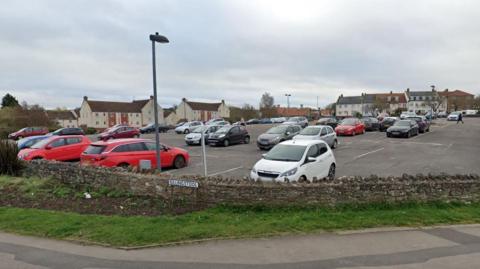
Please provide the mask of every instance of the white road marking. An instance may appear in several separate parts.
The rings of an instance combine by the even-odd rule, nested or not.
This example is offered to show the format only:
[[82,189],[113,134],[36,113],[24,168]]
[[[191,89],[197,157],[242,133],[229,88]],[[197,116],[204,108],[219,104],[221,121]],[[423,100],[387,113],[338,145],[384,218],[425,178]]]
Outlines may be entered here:
[[444,144],[439,143],[423,142],[418,142],[406,141],[404,142],[399,142],[402,144],[420,144],[425,145],[440,146],[444,146]]
[[243,168],[243,166],[239,166],[239,167],[234,168],[218,172],[211,174],[208,175],[210,176],[214,176],[230,172]]
[[[211,155],[207,154],[206,156],[210,158],[217,158],[220,156],[215,155]],[[202,155],[190,155],[190,157],[202,157]]]
[[384,147],[378,149],[362,154],[357,156],[352,159],[355,160],[370,154],[380,151],[384,149]]

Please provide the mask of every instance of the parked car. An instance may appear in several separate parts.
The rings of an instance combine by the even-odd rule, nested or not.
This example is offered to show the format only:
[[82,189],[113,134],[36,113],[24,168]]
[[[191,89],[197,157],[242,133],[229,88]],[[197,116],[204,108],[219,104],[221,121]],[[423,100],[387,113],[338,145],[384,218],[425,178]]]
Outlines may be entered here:
[[219,126],[221,126],[219,127],[229,125],[231,124],[227,121],[221,120],[223,121],[216,121],[210,124],[210,125]]
[[326,125],[330,126],[334,129],[336,128],[338,124],[338,120],[336,118],[332,117],[328,117],[324,118],[320,118],[317,122],[316,125]]
[[224,126],[218,130],[214,133],[210,134],[208,140],[208,144],[212,146],[221,145],[226,147],[232,144],[244,143],[247,144],[250,142],[250,136],[248,132],[245,127],[241,126]]
[[460,111],[456,111],[451,113],[447,116],[447,121],[457,121],[459,116],[461,113]]
[[205,121],[205,125],[213,125],[218,122],[224,122],[226,121],[222,118],[214,118],[216,119],[211,119],[206,122]]
[[85,135],[83,129],[75,127],[71,127],[67,128],[61,128],[49,134],[51,135],[55,135],[59,136],[66,135]]
[[119,126],[119,127],[111,129],[109,129],[99,134],[98,139],[100,140],[104,140],[124,138],[134,138],[134,137],[138,138],[140,135],[140,131],[136,128],[128,126]]
[[[150,162],[152,168],[156,168],[156,145],[154,140],[134,138],[132,139],[123,139],[104,141],[95,142],[85,149],[81,155],[81,164],[84,165],[102,166],[109,167],[138,167],[141,160],[146,160]],[[188,152],[180,148],[176,148],[161,144],[161,149],[160,156],[162,168],[172,167],[177,168],[185,167],[189,161],[189,156]]]
[[262,124],[272,124],[272,122],[270,118],[261,118],[259,123]]
[[258,136],[257,141],[257,147],[262,150],[270,149],[277,144],[284,141],[288,140],[292,138],[296,135],[300,133],[301,127],[298,125],[279,125],[269,129],[268,131]]
[[199,126],[194,129],[188,134],[185,137],[185,141],[187,145],[193,145],[197,144],[200,145],[201,143],[201,138],[203,132],[205,143],[206,144],[207,144],[209,135],[216,132],[216,131],[222,127],[223,126],[217,125],[202,125],[204,126]]
[[247,121],[246,124],[249,125],[255,124],[259,124],[261,122],[257,119],[251,119]]
[[300,116],[298,117],[291,117],[286,121],[282,124],[287,124],[292,125],[292,124],[296,125],[300,125],[302,128],[306,128],[304,127],[308,126],[308,119],[306,117]]
[[17,154],[19,158],[27,161],[35,159],[41,159],[61,161],[70,161],[79,160],[82,152],[90,145],[91,141],[86,136],[76,135],[68,135],[66,136],[50,136],[47,138],[36,143],[29,148],[23,149]]
[[287,119],[284,117],[276,117],[271,119],[272,123],[282,123],[286,121]]
[[11,139],[16,140],[21,139],[27,137],[33,136],[44,135],[48,133],[48,128],[44,127],[26,127],[8,135],[8,138]]
[[182,125],[175,128],[175,132],[178,134],[186,134],[190,133],[190,131],[196,127],[203,125],[203,123],[199,121],[190,121],[192,122],[187,122]]
[[446,118],[447,116],[447,112],[443,111],[439,112],[437,114],[438,119],[439,118]]
[[251,178],[257,181],[291,182],[294,181],[313,181],[314,178],[321,179],[325,178],[334,179],[336,166],[336,161],[332,151],[324,141],[318,140],[289,140],[281,143],[272,148],[268,153],[264,154],[263,159],[259,160],[253,167],[250,174]]
[[419,133],[429,132],[430,125],[430,121],[428,121],[425,117],[421,116],[416,116],[418,117],[408,117],[407,119],[413,120],[416,121],[417,124],[419,129]]
[[116,129],[120,127],[127,127],[128,125],[129,124],[119,123],[121,124],[117,124],[107,128],[104,130],[103,131],[103,132],[107,132],[111,130]]
[[[155,131],[155,123],[151,123],[139,129],[140,133],[144,134],[147,133],[154,133]],[[158,132],[165,133],[171,128],[168,125],[164,124],[158,124]]]
[[297,140],[322,140],[324,141],[333,149],[337,147],[338,143],[337,137],[335,132],[331,126],[323,125],[317,125],[315,126],[309,126],[305,128],[297,135],[292,139]]
[[246,123],[243,121],[239,121],[235,122],[231,125],[237,125],[238,127],[238,125],[242,126],[246,126]]
[[27,148],[29,148],[35,144],[36,143],[40,141],[50,137],[50,135],[45,135],[41,136],[32,136],[24,138],[21,139],[17,141],[17,145],[19,150]]
[[338,125],[335,129],[337,135],[349,135],[354,136],[357,134],[364,134],[365,132],[365,126],[363,122],[356,118],[344,118]]
[[412,117],[417,116],[415,112],[402,112],[400,116],[400,119],[403,120],[407,118],[408,117]]
[[363,117],[362,120],[365,126],[365,130],[368,131],[374,131],[379,130],[379,122],[376,118],[372,117]]
[[389,127],[393,126],[396,121],[400,119],[399,118],[393,117],[385,117],[379,124],[379,131],[383,132],[387,130]]
[[419,131],[419,130],[418,126],[416,122],[412,120],[407,119],[405,120],[400,120],[396,122],[395,123],[395,124],[387,129],[386,134],[387,137],[404,137],[408,138],[415,135],[418,135]]

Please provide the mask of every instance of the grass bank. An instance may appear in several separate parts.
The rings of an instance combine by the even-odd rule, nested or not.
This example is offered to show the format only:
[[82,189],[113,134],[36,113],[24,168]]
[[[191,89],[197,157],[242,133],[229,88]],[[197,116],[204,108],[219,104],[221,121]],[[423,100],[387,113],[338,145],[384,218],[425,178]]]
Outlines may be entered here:
[[21,234],[39,236],[60,239],[80,240],[116,246],[139,246],[200,239],[230,237],[257,237],[275,234],[289,234],[308,233],[322,231],[345,230],[387,226],[422,226],[438,224],[453,224],[480,223],[480,204],[430,203],[428,204],[417,204],[350,206],[333,208],[311,207],[220,206],[197,212],[176,216],[145,217],[141,216],[113,216],[89,215],[32,209],[0,207],[0,230]]

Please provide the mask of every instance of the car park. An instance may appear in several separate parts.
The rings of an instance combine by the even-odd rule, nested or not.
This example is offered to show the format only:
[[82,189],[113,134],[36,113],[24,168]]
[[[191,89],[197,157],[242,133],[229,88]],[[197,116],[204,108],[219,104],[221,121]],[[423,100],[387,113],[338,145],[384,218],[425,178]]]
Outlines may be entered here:
[[49,134],[51,135],[55,135],[59,136],[66,135],[85,135],[83,129],[75,127],[71,127],[67,128],[61,128]]
[[286,121],[287,119],[284,117],[274,117],[276,118],[271,118],[272,123],[282,123]]
[[334,179],[335,175],[336,163],[333,153],[329,146],[323,140],[289,140],[281,143],[272,148],[268,153],[264,154],[264,157],[255,164],[251,170],[250,177],[257,181],[289,182],[296,181],[312,181],[315,179],[324,179],[322,178]]
[[62,161],[72,161],[79,160],[82,152],[90,145],[91,141],[86,136],[74,135],[69,135],[67,136],[51,136],[47,138],[36,143],[29,148],[23,149],[18,153],[18,158],[25,160],[29,160],[40,159]]
[[50,137],[50,135],[45,135],[41,136],[32,136],[24,138],[21,139],[17,141],[17,145],[19,150],[26,149],[24,148],[29,148],[38,142],[45,139]]
[[[138,167],[141,161],[146,161],[150,163],[151,168],[156,168],[156,142],[148,139],[137,139],[123,139],[104,141],[95,142],[85,149],[81,155],[81,164],[84,165],[102,166],[109,167]],[[176,148],[161,144],[161,149],[160,156],[162,168],[172,167],[177,168],[185,167],[188,163],[190,157],[187,151],[180,148]]]
[[221,145],[227,147],[230,145],[235,144],[243,143],[248,144],[250,141],[250,136],[248,132],[245,127],[241,126],[224,126],[218,130],[214,133],[210,134],[208,141],[209,146],[216,146]]
[[365,126],[363,122],[356,118],[344,118],[335,129],[336,134],[339,135],[349,135],[354,136],[358,134],[364,134],[365,132]]
[[447,120],[450,121],[457,121],[459,117],[459,116],[461,113],[460,111],[456,111],[451,113],[447,116]]
[[316,125],[326,125],[330,126],[334,129],[336,128],[339,122],[338,121],[335,117],[324,117],[326,118],[321,118],[317,121]]
[[44,135],[48,133],[48,128],[44,127],[26,127],[8,135],[8,138],[11,139],[16,140],[21,139],[27,137],[33,136]]
[[205,144],[207,144],[209,135],[215,132],[222,127],[219,125],[202,125],[204,126],[199,126],[194,129],[188,134],[186,134],[185,139],[185,141],[187,145],[199,145],[201,144],[201,140],[202,134],[203,132]]
[[383,132],[387,130],[389,127],[393,126],[393,124],[400,118],[392,117],[385,117],[379,124],[379,131]]
[[409,138],[412,136],[418,135],[419,131],[418,124],[413,120],[405,119],[407,120],[400,120],[396,122],[395,123],[395,124],[387,129],[386,134],[387,137],[404,137]]
[[308,119],[306,117],[300,116],[298,117],[291,117],[286,121],[282,124],[287,124],[292,125],[292,124],[296,125],[300,125],[302,128],[306,128],[304,127],[308,126]]
[[300,133],[301,127],[298,125],[279,125],[271,128],[267,131],[258,136],[257,141],[257,147],[262,150],[266,150],[271,148],[277,144],[284,141],[292,139],[296,135]]
[[261,122],[257,119],[249,119],[246,123],[247,125],[258,124]]
[[297,135],[292,139],[297,140],[322,140],[326,142],[332,149],[337,147],[338,143],[337,137],[335,132],[331,126],[323,125],[316,125],[314,126],[309,126],[305,128]]
[[203,123],[199,121],[190,121],[192,122],[187,122],[183,124],[182,125],[175,128],[175,132],[178,134],[187,134],[193,129],[196,127],[203,125]]
[[419,129],[419,133],[429,132],[430,130],[430,121],[427,120],[426,117],[422,116],[419,116],[415,117],[408,117],[407,119],[413,120],[416,121],[417,124]]
[[363,117],[362,120],[365,126],[365,131],[375,131],[379,130],[379,122],[376,118],[372,117]]
[[117,139],[122,138],[133,138],[137,137],[137,139],[140,135],[140,131],[136,128],[128,126],[119,126],[119,127],[108,129],[100,134],[99,133],[98,139],[101,140]]
[[[155,123],[151,123],[139,129],[140,133],[145,134],[147,133],[151,133],[155,132]],[[158,132],[164,133],[168,131],[170,128],[168,125],[164,124],[158,124]]]

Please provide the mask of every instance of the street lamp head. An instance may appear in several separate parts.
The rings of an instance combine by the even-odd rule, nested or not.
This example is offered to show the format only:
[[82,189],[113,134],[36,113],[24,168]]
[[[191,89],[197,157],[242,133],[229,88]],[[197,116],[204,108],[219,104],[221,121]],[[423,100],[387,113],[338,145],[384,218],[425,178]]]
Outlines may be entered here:
[[164,36],[158,34],[158,32],[156,32],[155,35],[150,35],[150,40],[155,42],[162,43],[169,43],[169,40]]

